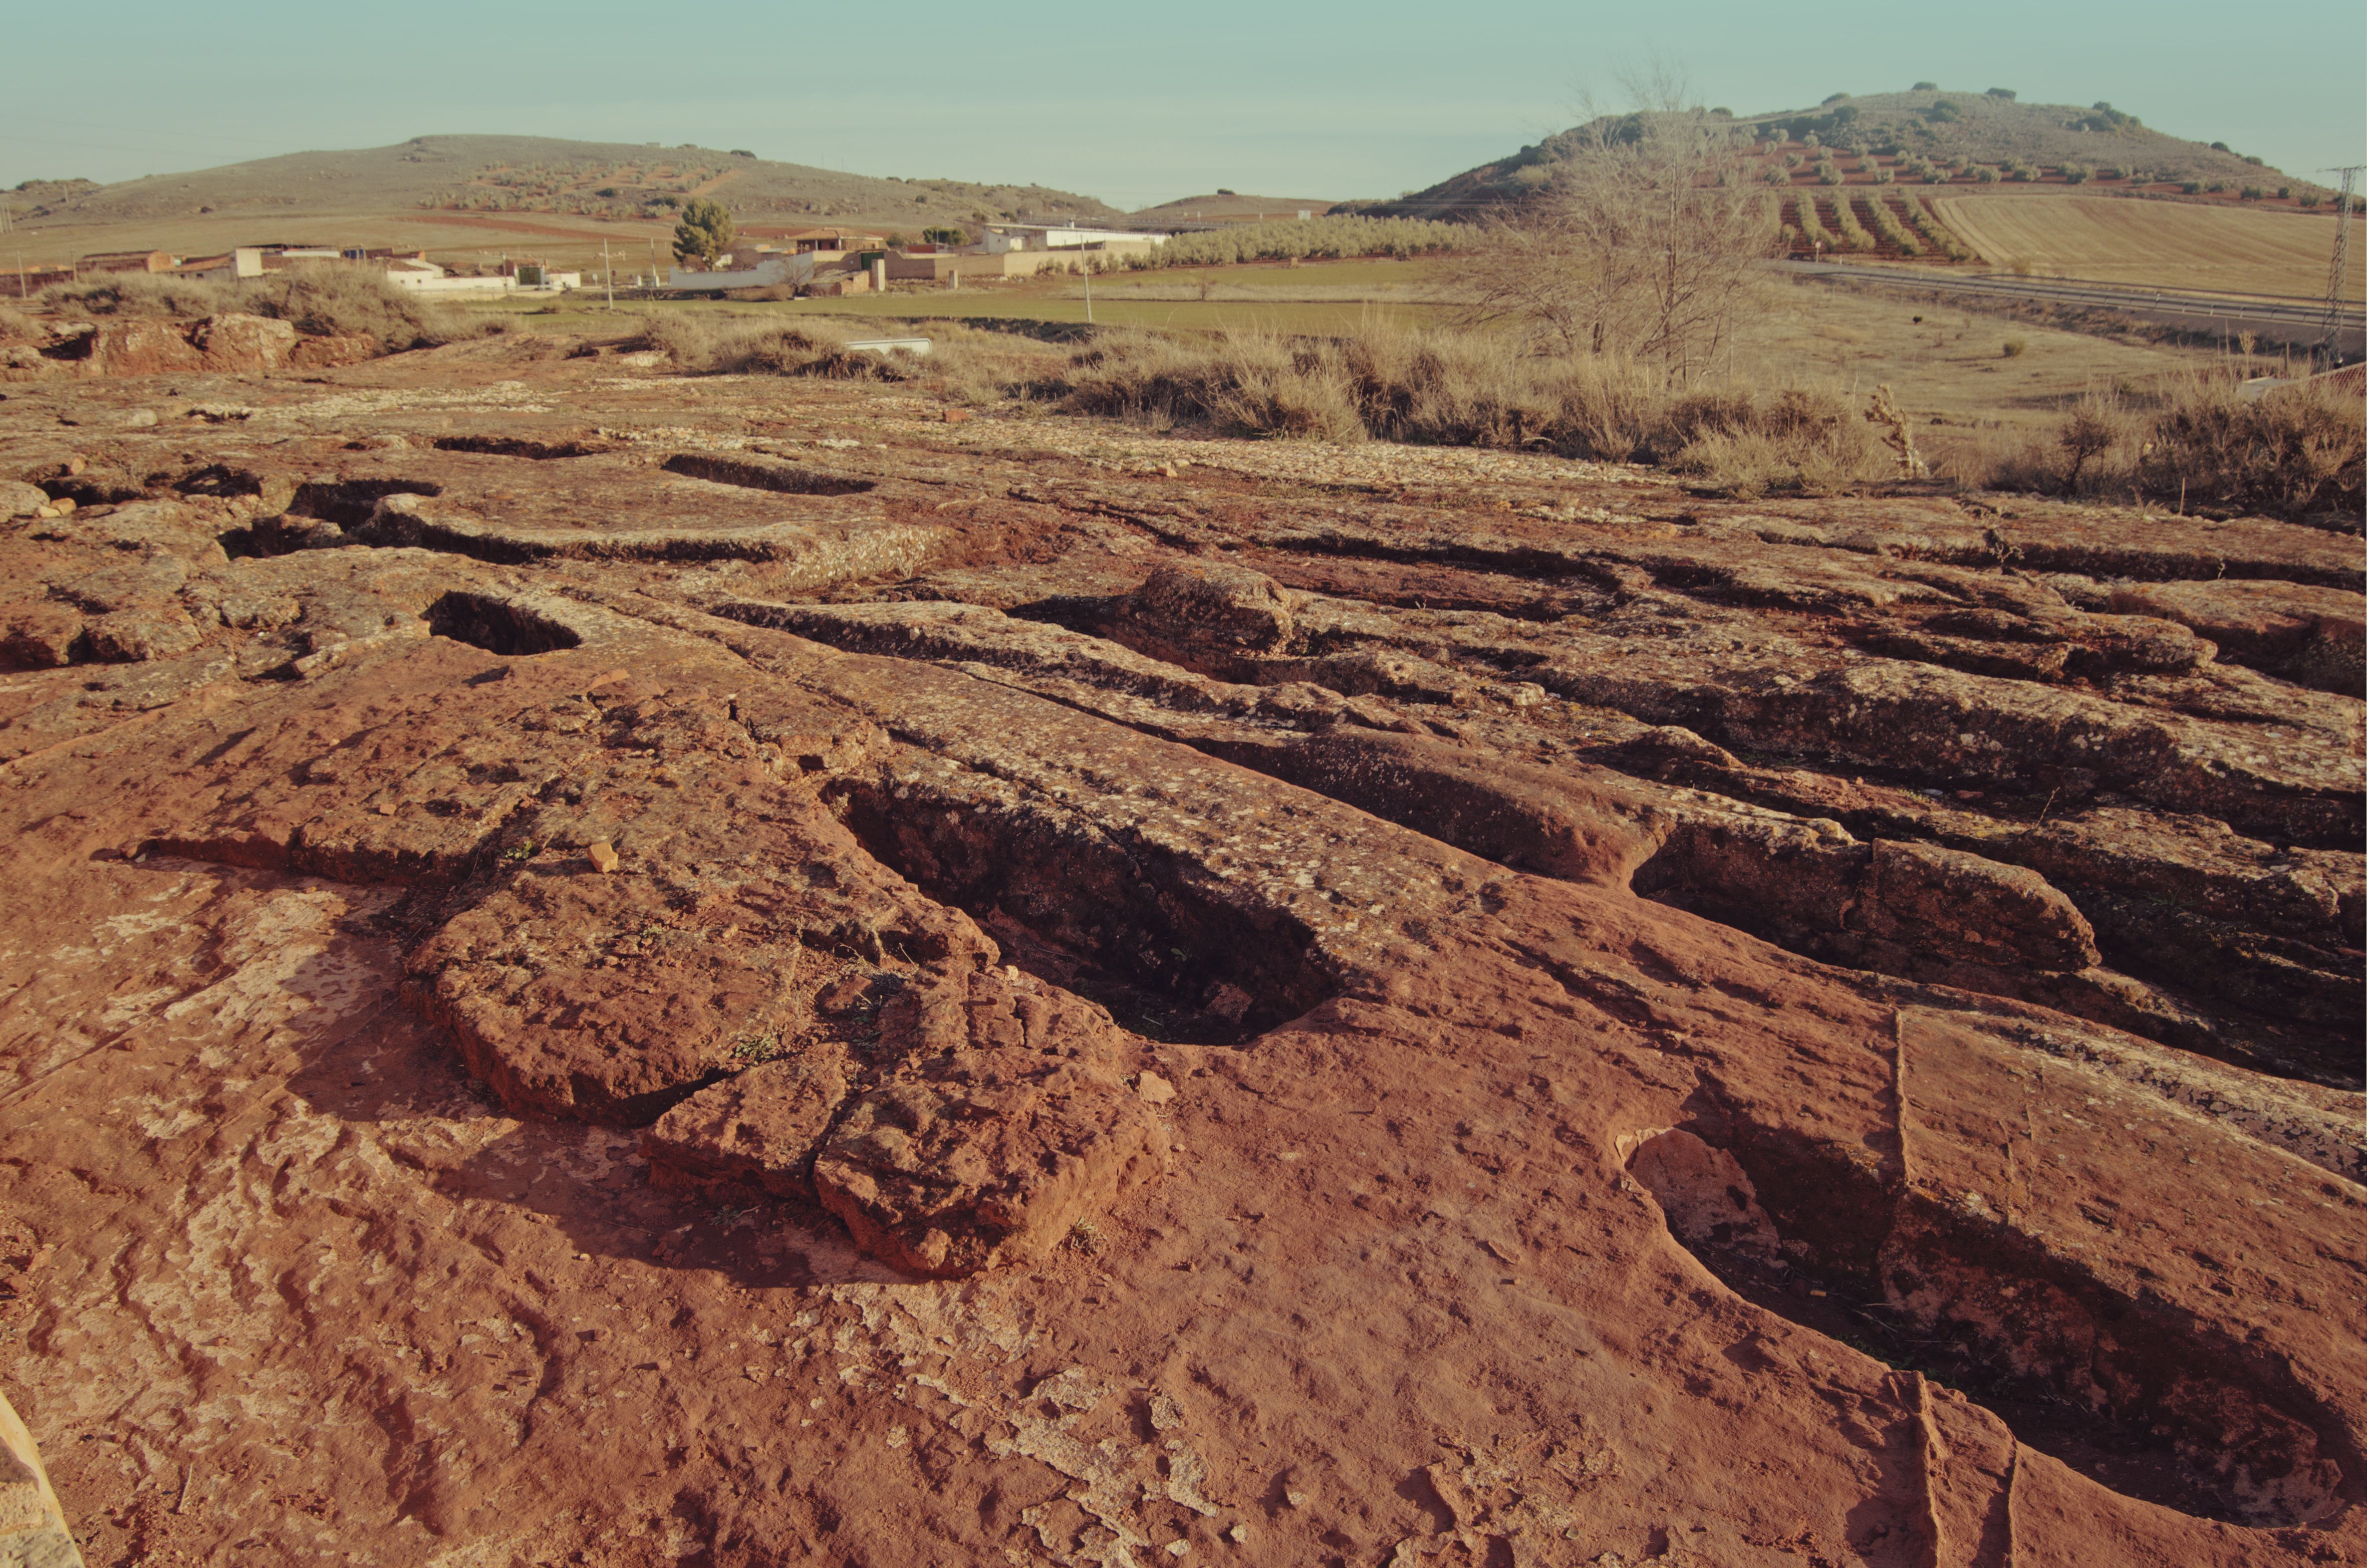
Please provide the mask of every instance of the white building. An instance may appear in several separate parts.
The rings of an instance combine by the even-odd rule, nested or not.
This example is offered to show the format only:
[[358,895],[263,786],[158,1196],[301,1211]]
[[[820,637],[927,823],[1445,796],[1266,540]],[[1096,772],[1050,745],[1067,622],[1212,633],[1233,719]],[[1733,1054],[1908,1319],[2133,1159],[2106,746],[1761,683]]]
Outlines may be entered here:
[[718,292],[735,290],[776,287],[798,287],[810,284],[819,268],[843,261],[844,253],[811,251],[794,254],[779,253],[765,255],[748,265],[710,271],[688,269],[677,265],[670,269],[666,287],[675,290]]
[[1078,226],[996,223],[985,225],[981,249],[988,254],[1019,251],[1070,249],[1104,246],[1144,247],[1163,244],[1169,236],[1163,233],[1120,231]]

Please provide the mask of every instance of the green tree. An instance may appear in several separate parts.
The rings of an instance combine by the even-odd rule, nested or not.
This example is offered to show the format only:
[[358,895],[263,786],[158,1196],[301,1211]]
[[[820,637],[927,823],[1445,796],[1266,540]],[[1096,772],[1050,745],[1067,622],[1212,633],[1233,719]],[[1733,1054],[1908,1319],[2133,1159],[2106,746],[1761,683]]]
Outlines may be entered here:
[[923,238],[925,243],[941,245],[958,246],[968,243],[968,236],[965,231],[959,227],[934,226],[923,230]]
[[682,216],[675,228],[674,254],[681,262],[697,262],[710,267],[731,246],[736,232],[730,211],[719,202],[694,198],[681,209]]

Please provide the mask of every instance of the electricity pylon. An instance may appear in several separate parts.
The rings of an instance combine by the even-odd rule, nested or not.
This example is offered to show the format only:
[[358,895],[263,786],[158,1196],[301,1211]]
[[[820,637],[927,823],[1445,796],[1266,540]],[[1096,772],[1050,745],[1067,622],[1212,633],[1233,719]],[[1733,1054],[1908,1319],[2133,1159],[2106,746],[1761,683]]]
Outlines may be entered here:
[[2319,171],[2340,175],[2336,238],[2328,278],[2327,312],[2319,350],[2322,358],[2327,363],[2333,362],[2344,312],[2343,290],[2347,280],[2347,260],[2352,216],[2353,195],[2358,175],[2363,165],[2350,165]]

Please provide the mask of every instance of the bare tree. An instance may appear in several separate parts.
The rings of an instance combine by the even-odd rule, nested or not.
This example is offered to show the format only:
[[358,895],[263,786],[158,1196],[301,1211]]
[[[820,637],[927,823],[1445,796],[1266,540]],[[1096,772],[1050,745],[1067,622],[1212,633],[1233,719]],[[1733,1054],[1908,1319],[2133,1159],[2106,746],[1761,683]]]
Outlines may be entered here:
[[1623,353],[1657,362],[1682,380],[1705,369],[1727,342],[1756,281],[1755,263],[1772,252],[1778,236],[1772,202],[1746,184],[1725,121],[1684,104],[1681,85],[1663,76],[1628,85],[1637,106],[1625,115],[1596,115],[1555,143],[1560,156],[1531,197],[1507,216],[1489,222],[1489,243],[1470,253],[1461,276],[1469,314],[1477,320],[1523,322],[1563,352]]

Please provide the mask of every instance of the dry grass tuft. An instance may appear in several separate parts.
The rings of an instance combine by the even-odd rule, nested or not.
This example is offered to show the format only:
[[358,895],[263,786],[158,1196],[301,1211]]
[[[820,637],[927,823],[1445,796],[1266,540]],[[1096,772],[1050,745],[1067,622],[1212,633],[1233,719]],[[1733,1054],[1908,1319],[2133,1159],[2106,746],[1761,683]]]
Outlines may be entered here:
[[1660,372],[1621,358],[1530,354],[1501,334],[1412,331],[1376,325],[1345,340],[1323,340],[1236,333],[1184,341],[1144,333],[1110,335],[1070,364],[1069,410],[1153,422],[1201,424],[1228,435],[1546,450],[1577,459],[1661,461],[1711,487],[1755,495],[1776,490],[1822,491],[1885,477],[1890,466],[1877,441],[1838,394],[1788,388],[1765,400],[1748,391],[1675,393]]
[[651,317],[640,335],[641,346],[665,353],[681,371],[691,374],[752,374],[898,381],[914,379],[913,366],[885,355],[846,349],[845,339],[811,318],[796,326],[781,325],[760,318],[682,312]]

